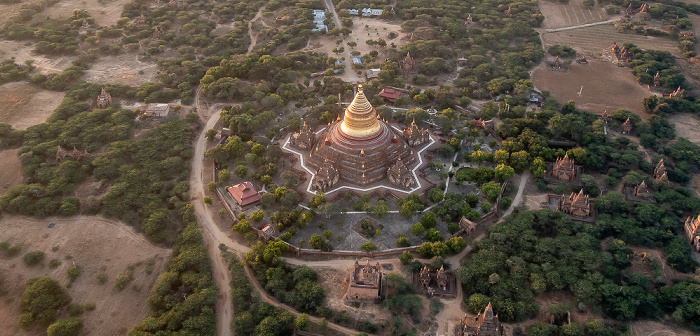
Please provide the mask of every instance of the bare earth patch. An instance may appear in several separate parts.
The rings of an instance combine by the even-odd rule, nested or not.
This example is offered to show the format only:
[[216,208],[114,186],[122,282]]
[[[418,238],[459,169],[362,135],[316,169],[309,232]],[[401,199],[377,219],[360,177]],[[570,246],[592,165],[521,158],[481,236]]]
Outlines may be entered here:
[[40,72],[45,74],[52,73],[59,73],[72,64],[72,61],[77,57],[73,56],[66,56],[48,57],[41,55],[37,55],[32,52],[34,49],[34,43],[30,42],[10,41],[0,39],[0,58],[5,59],[14,57],[16,63],[22,64],[27,60],[34,60],[33,64]]
[[636,321],[630,323],[630,330],[633,336],[690,336],[695,334],[690,331],[681,329],[676,327],[665,325],[659,322],[651,321]]
[[90,15],[94,18],[97,25],[102,26],[110,26],[115,25],[120,18],[124,5],[130,2],[129,0],[62,0],[62,1],[35,15],[32,21],[45,20],[47,16],[54,20],[64,20],[71,16],[74,9],[84,9],[88,11]]
[[685,138],[695,144],[700,146],[700,117],[690,114],[677,114],[668,117],[669,122],[673,123],[675,127],[676,136]]
[[27,82],[12,82],[0,86],[0,122],[6,122],[16,129],[24,129],[44,122],[61,102],[65,96],[65,92],[58,92],[39,89]]
[[5,194],[9,188],[22,182],[22,166],[18,156],[19,148],[15,149],[11,149],[0,151],[0,167],[3,167],[0,170],[0,195]]
[[[20,311],[20,300],[26,281],[32,278],[48,275],[56,279],[63,285],[67,284],[66,270],[74,264],[82,267],[82,273],[68,290],[74,303],[83,304],[91,301],[97,305],[95,311],[87,311],[80,315],[85,324],[84,331],[102,335],[123,335],[134,325],[141,321],[148,312],[147,298],[156,279],[163,270],[164,264],[170,254],[170,250],[152,245],[143,237],[121,222],[94,216],[78,216],[70,218],[57,218],[39,219],[17,216],[5,216],[0,221],[0,242],[8,241],[13,244],[23,244],[22,251],[16,256],[9,259],[2,259],[0,270],[6,281],[7,294],[0,299],[0,336],[42,334],[45,329],[36,327],[25,330],[18,328],[17,321]],[[115,278],[131,264],[137,264],[133,274],[133,280],[122,292],[114,289]],[[27,267],[21,259],[26,252],[42,250],[46,255],[43,265]],[[102,266],[106,267],[108,282],[99,285],[95,277]],[[47,266],[51,259],[61,260],[61,265],[53,269]],[[53,229],[46,226],[49,221],[57,223]],[[150,258],[155,262],[152,266],[145,265]],[[58,315],[64,318],[65,312]],[[150,268],[150,275],[145,271]]]
[[116,56],[105,56],[101,57],[85,72],[84,79],[89,82],[124,84],[134,86],[149,82],[157,82],[156,78],[157,64],[140,61],[136,55],[132,54],[123,54]]
[[[600,114],[606,109],[610,111],[620,108],[628,109],[640,115],[644,119],[650,117],[643,112],[642,99],[653,94],[637,83],[629,68],[616,66],[608,61],[590,60],[588,65],[572,64],[568,72],[552,71],[545,69],[543,65],[534,70],[532,76],[535,86],[540,90],[549,90],[553,98],[563,103],[574,99],[578,108]],[[577,95],[583,86],[582,95]]]

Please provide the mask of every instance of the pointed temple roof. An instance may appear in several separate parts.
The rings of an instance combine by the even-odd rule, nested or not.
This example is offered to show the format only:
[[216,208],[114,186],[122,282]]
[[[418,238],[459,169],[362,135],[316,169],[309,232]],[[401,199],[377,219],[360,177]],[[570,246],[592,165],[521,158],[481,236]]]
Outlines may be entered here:
[[357,138],[365,138],[373,136],[380,131],[380,127],[375,110],[368,100],[363,92],[362,85],[358,85],[358,90],[357,94],[345,111],[345,117],[340,127],[342,132],[349,136]]

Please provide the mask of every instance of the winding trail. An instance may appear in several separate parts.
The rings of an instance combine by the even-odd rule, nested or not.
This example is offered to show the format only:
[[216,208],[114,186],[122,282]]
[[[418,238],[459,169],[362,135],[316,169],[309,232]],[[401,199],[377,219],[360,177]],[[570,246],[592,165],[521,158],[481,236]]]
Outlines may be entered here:
[[[244,254],[251,249],[233,240],[216,225],[211,213],[203,201],[205,194],[205,188],[203,180],[203,164],[207,141],[205,136],[205,132],[201,132],[197,139],[194,150],[190,180],[190,192],[191,202],[194,206],[197,220],[202,229],[204,241],[208,244],[208,252],[212,262],[214,279],[219,287],[219,293],[216,304],[217,318],[217,335],[233,335],[230,325],[234,314],[229,294],[230,280],[228,266],[221,254],[218,245],[223,244],[235,252],[241,260],[245,260]],[[266,291],[262,288],[246,264],[245,268],[246,274],[263,301],[286,310],[297,316],[301,313],[269,296]],[[360,332],[336,324],[331,322],[327,322],[328,328],[347,335],[354,335]],[[212,129],[220,117],[220,110],[210,116],[202,130]],[[200,101],[199,97],[201,90],[197,90],[195,100],[197,105]],[[310,320],[315,323],[319,323],[320,319],[309,315]]]
[[[257,34],[253,34],[252,26],[253,22],[261,18],[262,12],[265,8],[267,6],[262,6],[258,11],[254,17],[254,18],[249,21],[248,22],[248,34],[250,39],[250,43],[246,54],[250,54],[257,43]],[[264,20],[262,20],[263,24],[264,25],[265,25]]]

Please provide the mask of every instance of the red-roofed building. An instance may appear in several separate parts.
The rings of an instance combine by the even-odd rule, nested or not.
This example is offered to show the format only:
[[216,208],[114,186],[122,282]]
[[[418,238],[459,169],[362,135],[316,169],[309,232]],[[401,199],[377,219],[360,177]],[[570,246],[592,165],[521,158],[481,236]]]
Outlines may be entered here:
[[246,206],[254,203],[260,200],[261,198],[257,191],[251,182],[247,181],[240,184],[228,188],[228,191],[233,197],[240,206]]
[[396,99],[402,95],[402,92],[389,88],[384,88],[379,94],[379,96],[385,100],[390,102],[393,103],[397,100]]

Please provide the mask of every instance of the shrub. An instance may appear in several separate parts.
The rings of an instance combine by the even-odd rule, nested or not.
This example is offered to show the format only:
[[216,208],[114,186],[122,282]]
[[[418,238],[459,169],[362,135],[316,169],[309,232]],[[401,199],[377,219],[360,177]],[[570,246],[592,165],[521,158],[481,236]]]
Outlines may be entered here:
[[362,251],[369,252],[377,250],[377,246],[369,241],[362,244],[361,249]]
[[31,266],[37,265],[43,261],[45,256],[44,252],[40,251],[33,251],[25,254],[22,259],[26,265]]
[[45,324],[49,324],[55,320],[56,310],[69,304],[71,300],[69,295],[56,280],[48,276],[31,279],[27,281],[26,288],[21,299],[21,304],[23,312],[20,318],[20,326],[25,327],[35,321]]
[[108,275],[106,271],[106,266],[102,266],[100,269],[100,270],[95,276],[96,281],[100,284],[103,284],[107,282],[108,280]]
[[399,259],[403,265],[407,265],[412,261],[414,257],[413,256],[410,252],[406,251],[404,251],[399,257]]
[[78,336],[83,327],[83,322],[80,318],[72,317],[71,318],[63,319],[56,322],[50,325],[47,329],[47,336]]
[[133,279],[133,267],[131,266],[119,274],[118,273],[114,286],[114,288],[120,291],[124,289]]
[[399,247],[406,247],[410,246],[410,242],[407,238],[403,236],[399,236],[396,241],[396,246]]
[[49,263],[49,268],[54,269],[52,268],[56,268],[61,265],[61,261],[57,259],[51,259]]
[[67,269],[67,275],[69,280],[69,284],[70,284],[76,280],[77,278],[81,273],[81,267],[78,265],[73,265]]

